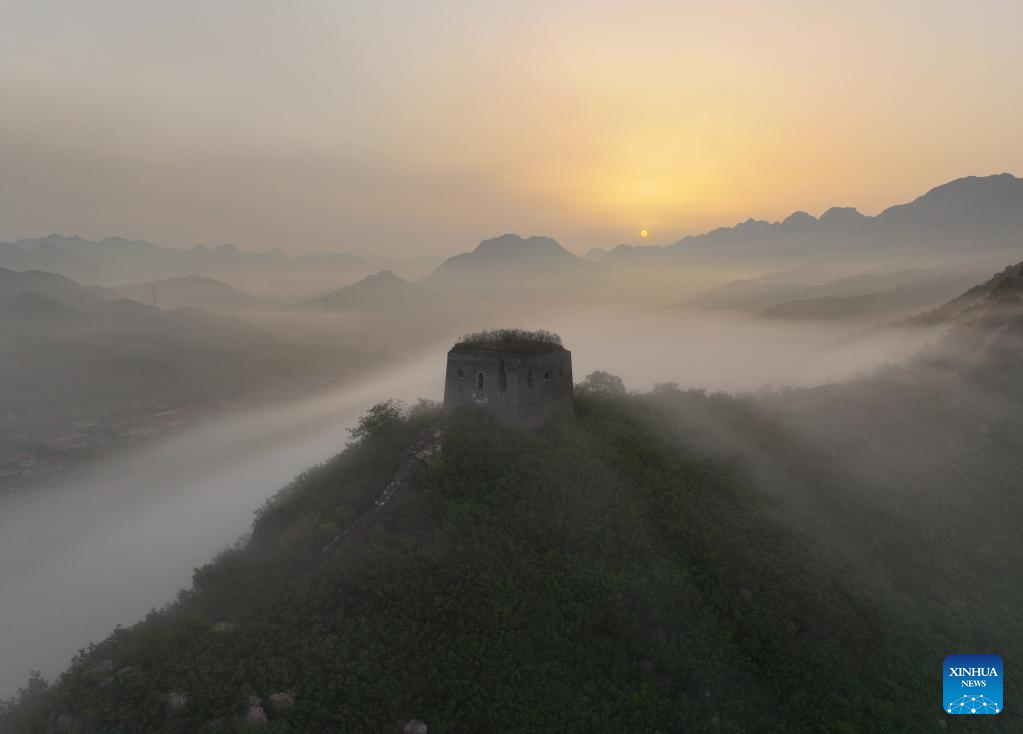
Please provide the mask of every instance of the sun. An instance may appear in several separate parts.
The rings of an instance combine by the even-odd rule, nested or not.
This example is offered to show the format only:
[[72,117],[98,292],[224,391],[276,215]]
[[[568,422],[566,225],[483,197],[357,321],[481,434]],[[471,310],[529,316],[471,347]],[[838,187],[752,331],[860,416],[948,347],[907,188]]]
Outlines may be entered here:
[[642,229],[640,232],[640,237],[642,238],[646,238],[650,235],[647,229]]

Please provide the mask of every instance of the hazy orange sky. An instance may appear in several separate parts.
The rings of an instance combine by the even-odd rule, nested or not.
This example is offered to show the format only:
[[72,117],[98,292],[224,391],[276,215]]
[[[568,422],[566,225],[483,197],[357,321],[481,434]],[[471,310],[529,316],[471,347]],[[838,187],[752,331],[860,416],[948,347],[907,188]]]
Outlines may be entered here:
[[485,237],[510,231],[554,236],[572,250],[637,241],[643,227],[657,244],[750,217],[778,219],[799,208],[817,215],[831,205],[853,205],[871,214],[957,176],[1023,171],[1023,5],[1014,1],[825,3],[821,2],[601,2],[379,2],[224,0],[161,2],[138,0],[0,1],[0,240],[58,232],[93,237],[117,234],[176,245],[232,241],[244,249],[346,250],[389,257],[431,257],[467,249]]

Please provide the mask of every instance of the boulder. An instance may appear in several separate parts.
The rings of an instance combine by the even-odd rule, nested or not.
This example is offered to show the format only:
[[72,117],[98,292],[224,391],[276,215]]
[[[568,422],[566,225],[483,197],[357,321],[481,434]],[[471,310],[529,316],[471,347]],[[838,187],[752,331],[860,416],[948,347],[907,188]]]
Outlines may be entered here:
[[165,700],[166,709],[169,714],[175,714],[179,713],[185,709],[188,703],[188,697],[180,692],[172,691],[166,695]]
[[286,692],[278,692],[270,695],[269,698],[271,706],[274,711],[285,711],[291,709],[295,703],[295,696]]
[[245,721],[248,726],[252,728],[260,728],[265,727],[268,723],[268,719],[266,713],[260,705],[251,705],[248,709],[246,714]]
[[140,676],[140,672],[132,666],[124,666],[124,667],[117,669],[114,674],[117,679],[123,681],[135,679]]

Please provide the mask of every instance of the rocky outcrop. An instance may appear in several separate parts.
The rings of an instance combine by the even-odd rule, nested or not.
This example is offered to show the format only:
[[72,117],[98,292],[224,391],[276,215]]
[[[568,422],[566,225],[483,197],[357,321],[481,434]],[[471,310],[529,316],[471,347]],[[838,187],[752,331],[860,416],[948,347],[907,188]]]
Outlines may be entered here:
[[261,705],[256,704],[249,707],[246,714],[245,721],[246,725],[252,728],[260,728],[265,727],[268,723],[268,718]]
[[281,712],[289,710],[295,705],[295,698],[293,694],[285,692],[278,692],[270,695],[269,698],[271,707],[274,712]]
[[180,692],[172,691],[167,694],[165,698],[165,707],[168,714],[173,715],[181,712],[188,706],[188,697]]
[[115,666],[114,665],[113,661],[109,660],[104,660],[98,663],[91,668],[91,672],[95,675],[100,676],[106,676],[113,672]]
[[116,679],[123,682],[133,680],[138,678],[142,675],[137,669],[132,666],[124,666],[124,667],[117,669],[114,674]]
[[356,535],[371,523],[374,517],[403,491],[412,485],[412,479],[441,449],[442,431],[440,427],[434,426],[420,434],[402,461],[391,480],[384,488],[372,507],[353,522],[340,534],[336,536],[322,548],[322,553],[328,553],[347,537]]

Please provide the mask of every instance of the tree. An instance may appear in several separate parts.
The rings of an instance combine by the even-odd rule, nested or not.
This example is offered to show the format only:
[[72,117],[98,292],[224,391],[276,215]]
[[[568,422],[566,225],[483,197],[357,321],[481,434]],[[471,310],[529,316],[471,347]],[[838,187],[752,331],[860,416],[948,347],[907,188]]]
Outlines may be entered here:
[[623,395],[627,392],[622,378],[604,371],[595,371],[588,375],[580,385],[579,387],[584,391],[607,396],[616,396]]
[[410,407],[408,411],[408,417],[412,420],[421,416],[432,415],[438,413],[441,407],[439,403],[435,401],[423,398],[419,398],[416,404]]
[[39,671],[31,671],[29,680],[25,687],[19,689],[17,696],[9,700],[0,699],[0,731],[33,730],[47,715],[46,708],[49,702],[48,695],[51,690],[50,685],[41,675]]
[[356,427],[348,429],[351,439],[350,443],[356,443],[366,438],[384,433],[404,423],[408,413],[406,404],[402,400],[391,399],[375,404],[359,420]]

